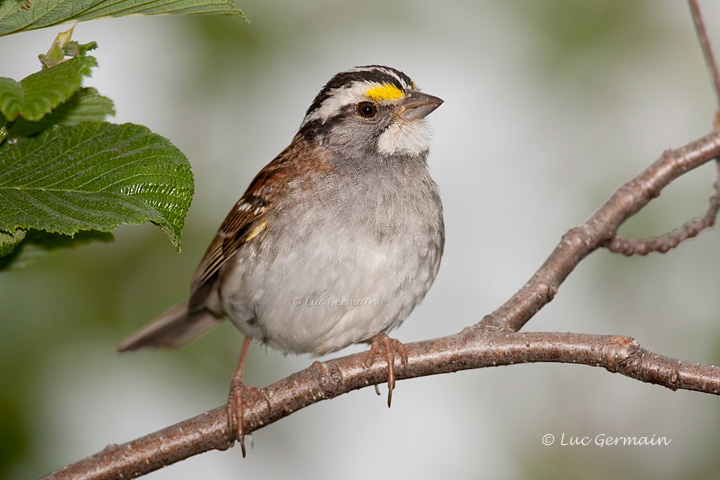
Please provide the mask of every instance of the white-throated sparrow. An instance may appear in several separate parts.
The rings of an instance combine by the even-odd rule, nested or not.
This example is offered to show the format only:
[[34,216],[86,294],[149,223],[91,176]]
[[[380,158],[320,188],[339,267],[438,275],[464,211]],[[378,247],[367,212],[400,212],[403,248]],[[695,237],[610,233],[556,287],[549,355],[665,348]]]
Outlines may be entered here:
[[358,342],[373,342],[374,353],[384,348],[391,394],[394,383],[394,353],[386,333],[401,324],[422,300],[436,277],[445,241],[441,199],[426,165],[430,138],[423,119],[444,102],[440,99],[420,92],[408,76],[393,68],[374,65],[358,67],[335,75],[316,96],[290,146],[263,168],[225,219],[193,276],[189,301],[177,305],[124,341],[117,349],[121,352],[146,347],[176,347],[187,343],[228,317],[246,336],[229,401],[229,412],[242,444],[242,370],[251,338],[284,352],[326,354]]

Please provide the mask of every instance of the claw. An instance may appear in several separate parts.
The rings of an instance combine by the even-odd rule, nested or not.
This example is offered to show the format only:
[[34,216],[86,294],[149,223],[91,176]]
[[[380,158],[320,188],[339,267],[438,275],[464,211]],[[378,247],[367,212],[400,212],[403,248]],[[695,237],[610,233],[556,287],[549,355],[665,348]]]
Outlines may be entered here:
[[230,389],[227,406],[228,412],[228,421],[231,432],[235,432],[235,438],[239,443],[241,448],[243,459],[246,455],[246,449],[244,439],[244,409],[243,394],[246,387],[241,379],[237,380],[233,378]]
[[[231,384],[227,407],[228,411],[228,420],[230,431],[235,433],[235,438],[240,445],[243,457],[247,456],[246,454],[244,424],[245,398],[246,394],[258,394],[262,395],[270,412],[271,406],[269,398],[265,390],[258,388],[244,385],[241,379],[234,378]],[[253,440],[252,433],[250,433],[250,446],[253,447]]]
[[[392,394],[395,387],[395,359],[396,353],[399,354],[403,368],[407,371],[408,360],[404,345],[396,339],[392,339],[385,334],[381,333],[374,336],[366,342],[371,344],[370,350],[364,363],[368,368],[373,364],[376,356],[380,355],[382,350],[388,367],[388,407],[391,407],[392,398]],[[378,392],[376,385],[376,392]]]
[[[242,379],[245,362],[251,341],[250,337],[246,337],[243,344],[237,368],[230,386],[230,390],[227,404],[228,426],[230,432],[234,432],[234,437],[239,443],[241,447],[243,458],[246,454],[244,424],[244,417],[245,403],[244,398],[247,393],[261,393],[270,411],[271,407],[269,398],[264,390],[253,387],[246,386]],[[252,434],[250,434],[250,445],[253,446]]]

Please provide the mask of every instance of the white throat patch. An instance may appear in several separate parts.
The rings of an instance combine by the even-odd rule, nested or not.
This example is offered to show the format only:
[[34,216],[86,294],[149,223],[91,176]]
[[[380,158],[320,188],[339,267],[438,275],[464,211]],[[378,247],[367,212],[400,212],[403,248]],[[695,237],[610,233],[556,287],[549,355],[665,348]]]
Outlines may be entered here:
[[397,117],[380,136],[378,140],[378,152],[385,155],[404,154],[414,156],[426,153],[429,149],[430,134],[425,124],[424,120],[405,121]]

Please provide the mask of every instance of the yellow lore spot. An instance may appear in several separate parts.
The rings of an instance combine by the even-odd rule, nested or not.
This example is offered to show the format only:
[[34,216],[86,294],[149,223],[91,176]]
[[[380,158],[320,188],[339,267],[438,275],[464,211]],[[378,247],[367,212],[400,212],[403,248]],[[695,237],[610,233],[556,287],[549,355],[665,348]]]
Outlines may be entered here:
[[396,100],[401,98],[405,95],[402,90],[396,86],[390,83],[384,83],[380,84],[376,84],[371,87],[366,91],[366,95],[371,99],[380,101],[385,100]]
[[255,227],[251,233],[246,237],[245,242],[249,242],[250,241],[261,233],[265,228],[268,222],[264,222],[259,225]]

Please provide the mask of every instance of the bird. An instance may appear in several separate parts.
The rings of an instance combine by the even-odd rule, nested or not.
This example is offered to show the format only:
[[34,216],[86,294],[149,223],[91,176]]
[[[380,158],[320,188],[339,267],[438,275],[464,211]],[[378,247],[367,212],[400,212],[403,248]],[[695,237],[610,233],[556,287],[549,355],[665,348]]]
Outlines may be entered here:
[[428,164],[430,135],[425,118],[444,102],[440,98],[421,92],[412,79],[400,70],[382,65],[357,66],[334,75],[314,98],[289,146],[256,175],[243,195],[226,216],[192,277],[188,300],[173,307],[120,343],[116,350],[123,352],[149,347],[175,348],[190,342],[227,318],[245,335],[228,400],[228,419],[245,456],[242,395],[249,387],[241,380],[252,339],[284,353],[323,355],[357,343],[371,344],[367,365],[383,352],[388,365],[389,406],[395,384],[395,353],[408,365],[403,345],[386,334],[403,323],[428,292],[438,274],[445,241],[443,208],[437,184],[431,177]]

